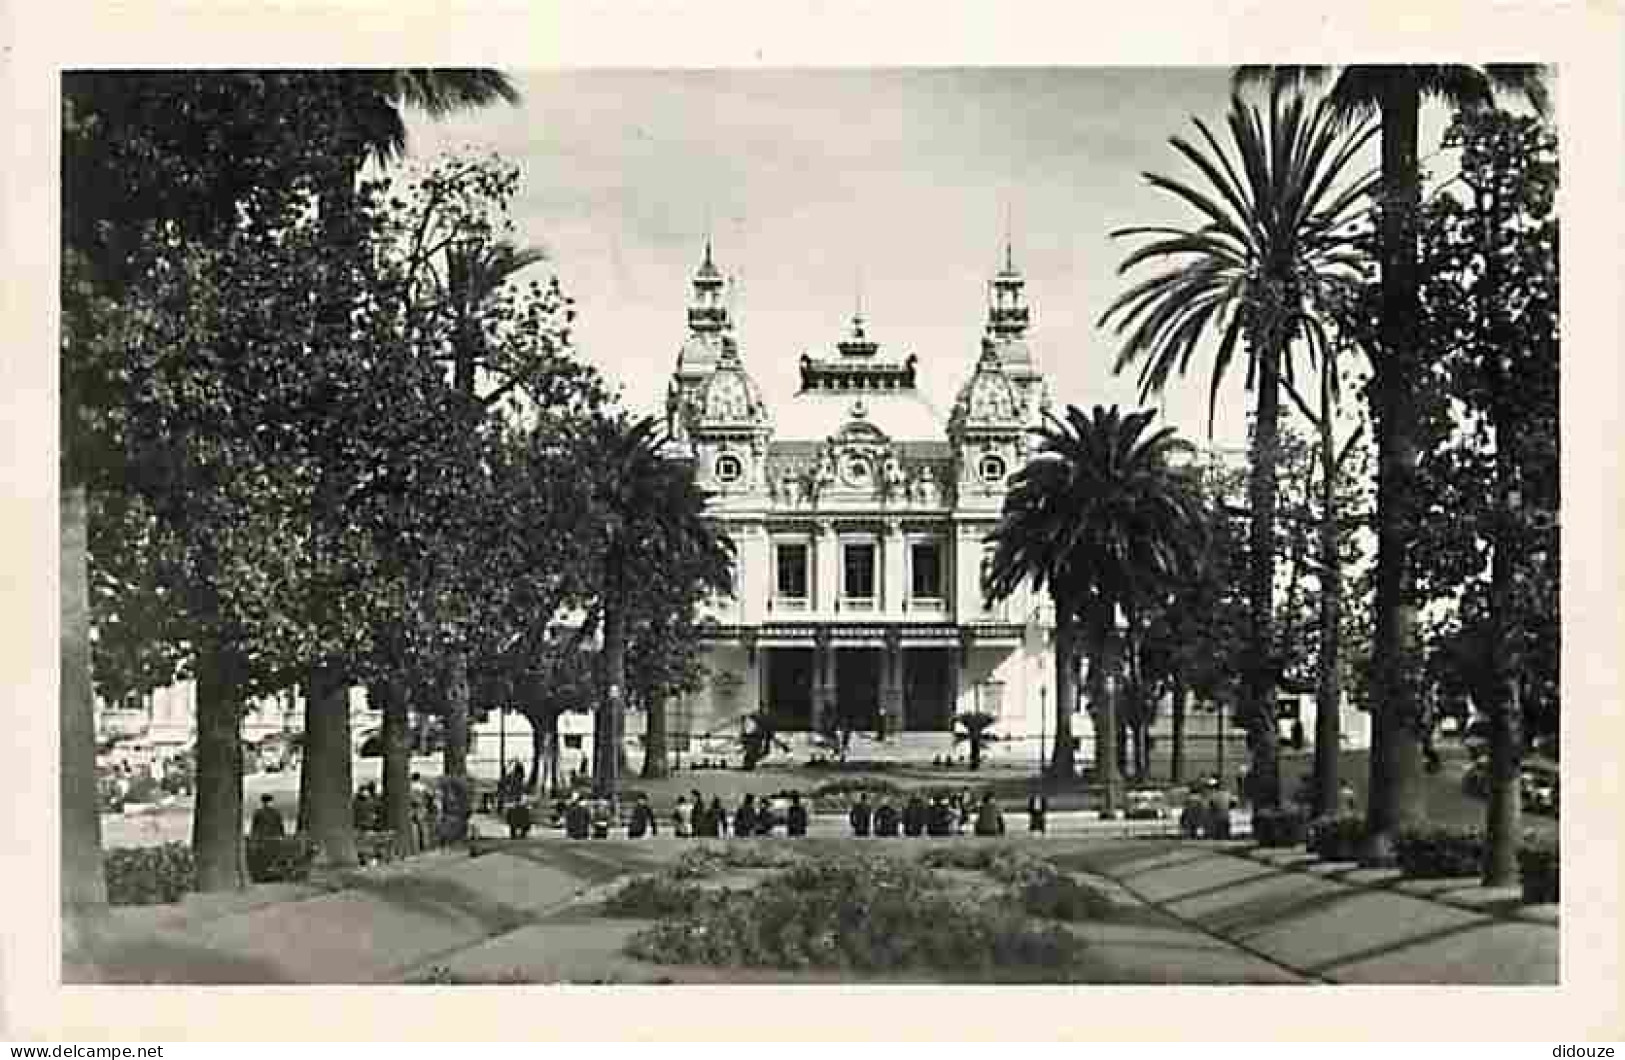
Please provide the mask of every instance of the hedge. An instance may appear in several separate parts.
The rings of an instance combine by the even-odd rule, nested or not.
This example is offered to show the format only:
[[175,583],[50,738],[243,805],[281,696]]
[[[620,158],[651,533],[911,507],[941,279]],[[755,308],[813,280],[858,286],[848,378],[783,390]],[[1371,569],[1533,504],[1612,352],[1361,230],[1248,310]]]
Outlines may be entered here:
[[1306,822],[1303,812],[1294,808],[1264,808],[1253,811],[1252,820],[1252,835],[1260,846],[1271,848],[1293,847],[1304,844],[1306,837]]
[[171,842],[160,846],[133,848],[115,848],[106,852],[104,859],[104,870],[110,905],[145,905],[175,903],[195,887],[196,869],[190,845],[183,842]]
[[1430,826],[1402,831],[1396,839],[1395,850],[1399,867],[1405,876],[1420,879],[1477,876],[1482,872],[1485,846],[1481,830],[1442,826]]
[[1307,826],[1306,839],[1308,850],[1323,860],[1336,861],[1348,861],[1357,860],[1359,856],[1359,846],[1365,835],[1365,822],[1361,816],[1349,814],[1317,817]]
[[319,848],[315,841],[302,833],[289,836],[250,838],[246,841],[245,853],[249,877],[254,883],[277,882],[303,882],[309,879],[311,868]]

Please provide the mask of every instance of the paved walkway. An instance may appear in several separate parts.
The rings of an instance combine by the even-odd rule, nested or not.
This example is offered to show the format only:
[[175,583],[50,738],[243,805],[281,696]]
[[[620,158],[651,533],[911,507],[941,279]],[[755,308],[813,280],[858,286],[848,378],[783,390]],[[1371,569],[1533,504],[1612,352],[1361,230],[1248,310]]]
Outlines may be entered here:
[[[839,975],[658,966],[632,960],[619,951],[643,922],[601,919],[595,906],[615,878],[667,864],[693,843],[672,838],[581,842],[547,838],[497,845],[478,857],[446,852],[348,875],[324,887],[271,885],[228,895],[193,895],[177,906],[118,910],[83,954],[64,963],[67,982],[222,983],[397,983],[448,974],[459,981],[686,982],[841,982]],[[1114,901],[1108,917],[1072,928],[1089,942],[1088,979],[1105,983],[1556,983],[1558,972],[1556,908],[1515,909],[1506,893],[1482,893],[1469,882],[1404,883],[1350,866],[1315,866],[1288,852],[1245,851],[1246,845],[1058,835],[1048,838],[1003,840],[1036,849],[1097,886]],[[943,840],[863,840],[861,845],[916,852]]]

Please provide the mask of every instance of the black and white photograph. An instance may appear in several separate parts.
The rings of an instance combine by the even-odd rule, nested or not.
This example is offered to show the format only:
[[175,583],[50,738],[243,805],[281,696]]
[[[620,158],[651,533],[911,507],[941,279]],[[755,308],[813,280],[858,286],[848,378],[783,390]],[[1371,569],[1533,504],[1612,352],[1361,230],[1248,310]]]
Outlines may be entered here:
[[1540,52],[1472,65],[1044,64],[426,65],[68,65],[60,70],[58,411],[60,982],[71,986],[442,987],[983,987],[1563,987],[1575,895],[1562,819],[1592,793],[1564,790],[1568,695],[1564,370],[1560,229],[1571,200],[1564,65]]

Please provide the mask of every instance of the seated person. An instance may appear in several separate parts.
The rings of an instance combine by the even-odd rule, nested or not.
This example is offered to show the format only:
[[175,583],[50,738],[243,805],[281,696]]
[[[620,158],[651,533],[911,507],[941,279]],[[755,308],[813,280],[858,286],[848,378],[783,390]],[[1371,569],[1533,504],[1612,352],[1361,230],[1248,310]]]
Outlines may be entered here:
[[787,834],[791,837],[802,837],[806,835],[808,826],[808,813],[806,807],[802,804],[799,792],[791,792],[789,799],[789,805],[786,811],[786,822]]
[[564,815],[566,832],[569,839],[588,839],[592,823],[592,814],[590,809],[578,795],[573,795]]
[[757,814],[754,795],[746,794],[734,816],[734,835],[739,838],[749,838],[757,833]]
[[977,810],[974,826],[974,835],[986,837],[1003,835],[1006,830],[1002,812],[993,799],[991,793],[985,793]]
[[946,837],[953,834],[956,815],[943,795],[937,795],[933,799],[927,811],[926,822],[926,834],[932,837]]
[[857,802],[849,810],[849,820],[854,836],[859,837],[867,837],[870,833],[872,818],[872,810],[868,802],[866,793],[859,793]]
[[928,814],[925,802],[917,795],[912,795],[908,800],[902,813],[902,822],[904,834],[909,837],[919,837],[925,832]]
[[510,839],[526,839],[533,825],[533,814],[528,802],[520,801],[509,806],[505,813],[505,819],[509,829]]
[[898,836],[900,820],[898,810],[888,802],[882,802],[873,812],[873,834],[877,837],[889,838]]
[[640,794],[633,808],[628,825],[628,838],[639,839],[646,835],[653,836],[659,834],[656,819],[647,796]]

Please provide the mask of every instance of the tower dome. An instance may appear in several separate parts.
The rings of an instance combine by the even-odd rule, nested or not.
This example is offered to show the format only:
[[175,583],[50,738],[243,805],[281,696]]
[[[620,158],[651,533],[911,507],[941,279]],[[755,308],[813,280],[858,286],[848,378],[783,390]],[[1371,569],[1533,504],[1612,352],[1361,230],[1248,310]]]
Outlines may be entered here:
[[697,401],[698,425],[701,429],[710,428],[766,425],[769,421],[769,415],[759,387],[744,368],[732,339],[725,336],[721,344],[721,352],[712,371],[700,387]]
[[1003,369],[996,353],[990,348],[984,350],[971,376],[958,392],[950,418],[950,430],[957,433],[968,427],[1020,427],[1023,416],[1024,405],[1016,388]]

